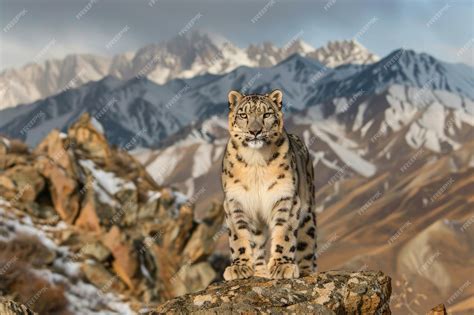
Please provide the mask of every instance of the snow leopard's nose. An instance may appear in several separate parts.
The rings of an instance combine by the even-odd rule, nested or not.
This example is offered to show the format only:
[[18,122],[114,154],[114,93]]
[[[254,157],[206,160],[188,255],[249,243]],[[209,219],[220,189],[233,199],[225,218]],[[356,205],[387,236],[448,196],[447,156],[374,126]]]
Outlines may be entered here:
[[253,121],[252,119],[248,127],[249,133],[253,135],[255,137],[261,133],[263,128],[262,124],[260,124],[255,118]]
[[253,129],[249,129],[250,134],[251,134],[256,137],[257,136],[260,134],[261,134],[262,130],[262,128],[255,128]]

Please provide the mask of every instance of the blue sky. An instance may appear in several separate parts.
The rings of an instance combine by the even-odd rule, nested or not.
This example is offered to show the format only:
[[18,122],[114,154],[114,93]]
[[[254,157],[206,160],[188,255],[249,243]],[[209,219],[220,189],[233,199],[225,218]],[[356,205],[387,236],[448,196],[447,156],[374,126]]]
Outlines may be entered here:
[[[110,55],[127,51],[134,51],[147,44],[154,43],[176,36],[190,21],[194,21],[192,28],[209,30],[220,34],[242,47],[264,41],[271,41],[282,47],[297,35],[315,47],[323,45],[330,40],[350,39],[357,35],[358,41],[376,54],[383,56],[395,49],[402,47],[428,53],[445,61],[462,62],[474,65],[474,1],[441,1],[433,0],[389,1],[385,0],[361,1],[332,0],[322,1],[290,1],[276,0],[254,1],[198,1],[136,0],[132,1],[92,0],[0,0],[0,69],[20,66],[29,62],[61,57],[73,53],[87,53]],[[106,45],[120,32],[120,38],[110,48]]]

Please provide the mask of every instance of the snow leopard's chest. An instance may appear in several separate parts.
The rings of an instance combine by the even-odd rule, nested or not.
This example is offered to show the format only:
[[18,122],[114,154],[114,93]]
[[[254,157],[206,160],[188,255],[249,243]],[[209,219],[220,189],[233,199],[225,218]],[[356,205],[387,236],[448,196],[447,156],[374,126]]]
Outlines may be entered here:
[[268,224],[271,219],[272,210],[275,202],[283,196],[292,196],[294,193],[294,187],[292,179],[291,172],[277,165],[273,166],[255,166],[249,165],[236,168],[234,177],[236,178],[228,188],[227,195],[229,198],[233,198],[241,204],[248,217],[259,222]]

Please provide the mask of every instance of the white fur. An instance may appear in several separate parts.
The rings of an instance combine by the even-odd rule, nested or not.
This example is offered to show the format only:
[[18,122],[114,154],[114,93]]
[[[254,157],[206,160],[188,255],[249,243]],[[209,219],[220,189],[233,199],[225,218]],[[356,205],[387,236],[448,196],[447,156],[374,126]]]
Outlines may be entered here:
[[250,148],[255,149],[259,149],[263,147],[264,143],[264,141],[262,140],[257,140],[253,141],[249,141],[248,144]]
[[[271,221],[271,215],[274,204],[283,196],[293,196],[293,190],[289,187],[275,188],[273,192],[270,195],[267,190],[270,183],[265,183],[257,179],[255,186],[251,187],[246,191],[242,188],[238,186],[235,188],[227,191],[228,197],[236,200],[242,205],[243,209],[251,220],[251,222],[265,223],[265,224],[269,225]],[[261,172],[261,168],[258,170],[253,171],[256,173]]]
[[274,205],[282,196],[293,196],[294,192],[294,188],[291,184],[287,185],[276,186],[269,194],[268,187],[272,183],[264,181],[264,178],[272,177],[266,163],[269,153],[264,150],[247,149],[241,151],[243,157],[248,164],[246,179],[255,179],[249,183],[247,180],[248,188],[247,192],[242,186],[238,185],[227,189],[226,197],[230,199],[232,198],[240,203],[252,222],[264,223],[268,225],[271,220],[271,213]]

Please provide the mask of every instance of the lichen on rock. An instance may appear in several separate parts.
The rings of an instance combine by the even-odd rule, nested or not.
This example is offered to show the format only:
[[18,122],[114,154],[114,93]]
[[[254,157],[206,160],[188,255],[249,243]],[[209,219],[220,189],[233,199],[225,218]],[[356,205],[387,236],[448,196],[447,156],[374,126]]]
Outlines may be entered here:
[[389,303],[391,292],[391,279],[381,272],[369,271],[354,272],[342,271],[327,271],[297,279],[275,280],[255,277],[248,279],[217,283],[209,286],[206,290],[172,299],[158,306],[155,313],[178,314],[186,313],[207,314],[281,314],[285,313],[304,314],[390,314]]

